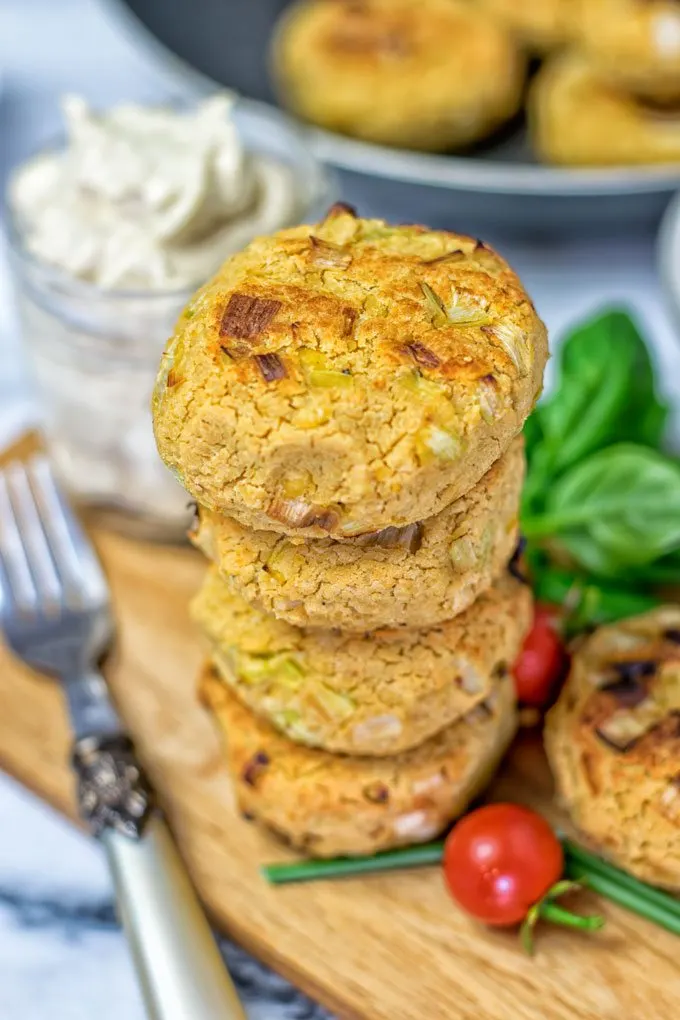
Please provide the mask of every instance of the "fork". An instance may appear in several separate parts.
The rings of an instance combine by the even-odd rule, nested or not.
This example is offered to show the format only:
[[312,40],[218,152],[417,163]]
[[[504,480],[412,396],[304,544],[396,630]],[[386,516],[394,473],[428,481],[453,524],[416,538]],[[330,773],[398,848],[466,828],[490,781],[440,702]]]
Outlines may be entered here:
[[62,682],[74,732],[72,763],[76,773],[79,814],[104,846],[113,881],[119,914],[126,932],[149,1020],[245,1020],[245,1015],[187,873],[130,740],[111,701],[100,668],[112,646],[116,631],[107,581],[96,553],[58,488],[45,454],[36,453],[25,461],[14,460],[0,471],[0,627],[12,652],[27,665]]

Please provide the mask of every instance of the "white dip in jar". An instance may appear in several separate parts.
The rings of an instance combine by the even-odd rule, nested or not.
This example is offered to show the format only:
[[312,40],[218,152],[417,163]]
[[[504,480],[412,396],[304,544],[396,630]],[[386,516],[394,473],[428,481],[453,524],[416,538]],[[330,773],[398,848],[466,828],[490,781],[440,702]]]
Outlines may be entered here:
[[292,167],[264,153],[245,150],[232,117],[233,98],[219,94],[187,110],[124,105],[95,114],[81,98],[69,97],[63,103],[67,139],[62,147],[39,154],[15,171],[8,190],[10,237],[24,339],[33,364],[46,420],[47,437],[64,483],[80,501],[107,510],[128,529],[155,539],[179,538],[187,522],[187,495],[158,459],[152,435],[149,400],[163,345],[185,303],[226,257],[257,236],[293,222],[305,213]]

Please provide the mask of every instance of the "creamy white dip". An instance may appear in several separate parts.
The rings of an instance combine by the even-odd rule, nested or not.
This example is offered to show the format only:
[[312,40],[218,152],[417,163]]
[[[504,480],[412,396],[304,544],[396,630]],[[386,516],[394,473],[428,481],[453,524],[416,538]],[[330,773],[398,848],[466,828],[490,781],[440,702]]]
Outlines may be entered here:
[[83,99],[69,95],[62,102],[67,138],[63,148],[43,153],[17,169],[10,184],[9,200],[26,248],[34,256],[72,276],[107,289],[177,289],[198,285],[211,275],[227,255],[243,246],[256,234],[276,229],[294,217],[296,203],[295,184],[289,170],[280,164],[245,152],[231,117],[232,97],[222,94],[205,100],[190,111],[125,104],[99,114],[91,110]]
[[67,131],[65,145],[31,159],[14,173],[8,195],[15,228],[17,297],[24,337],[38,383],[50,449],[63,481],[84,502],[121,511],[123,518],[155,538],[181,536],[187,523],[187,494],[158,458],[151,429],[150,396],[163,346],[190,294],[217,270],[222,262],[256,236],[290,224],[302,213],[301,185],[287,166],[244,149],[231,116],[232,98],[219,94],[187,112],[126,105],[95,114],[81,98],[69,97],[63,103]]

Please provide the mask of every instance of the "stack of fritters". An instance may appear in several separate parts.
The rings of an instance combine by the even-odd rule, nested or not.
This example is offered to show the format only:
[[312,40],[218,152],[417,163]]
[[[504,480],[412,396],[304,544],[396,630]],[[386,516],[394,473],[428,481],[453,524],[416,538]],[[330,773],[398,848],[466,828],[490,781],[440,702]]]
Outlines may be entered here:
[[524,464],[520,430],[540,390],[547,353],[546,331],[516,276],[491,248],[469,237],[360,218],[340,204],[322,222],[261,238],[230,260],[189,304],[164,355],[154,400],[155,431],[161,455],[199,504],[199,521],[191,536],[213,563],[193,606],[194,617],[210,643],[212,658],[201,679],[201,691],[226,736],[227,757],[240,806],[310,854],[360,853],[427,839],[444,828],[487,782],[514,733],[516,721],[510,669],[531,619],[531,592],[506,569],[517,542],[517,519]]

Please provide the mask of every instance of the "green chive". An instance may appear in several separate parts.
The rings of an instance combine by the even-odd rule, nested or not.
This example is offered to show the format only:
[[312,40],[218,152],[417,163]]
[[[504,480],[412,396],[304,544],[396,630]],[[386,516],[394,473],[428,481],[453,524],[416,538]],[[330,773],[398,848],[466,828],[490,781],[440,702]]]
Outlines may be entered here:
[[680,919],[680,900],[668,893],[648,885],[568,840],[564,838],[563,843],[568,871],[580,869],[582,873],[596,873],[613,882],[649,903],[653,903],[675,915]]
[[371,857],[339,858],[324,860],[308,860],[292,863],[266,865],[260,870],[270,884],[278,884],[344,877],[355,875],[435,864],[442,860],[444,845],[443,841],[384,852]]
[[680,918],[674,905],[664,907],[611,878],[607,878],[602,874],[574,862],[567,865],[568,875],[575,880],[584,882],[589,888],[613,902],[673,933],[680,935]]
[[[680,900],[672,895],[645,884],[567,839],[562,837],[561,841],[565,854],[565,873],[567,877],[582,882],[598,894],[642,917],[676,934],[680,934]],[[279,884],[337,878],[430,865],[440,863],[443,857],[444,841],[383,852],[371,857],[312,860],[263,866],[262,875],[272,884]]]

